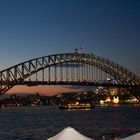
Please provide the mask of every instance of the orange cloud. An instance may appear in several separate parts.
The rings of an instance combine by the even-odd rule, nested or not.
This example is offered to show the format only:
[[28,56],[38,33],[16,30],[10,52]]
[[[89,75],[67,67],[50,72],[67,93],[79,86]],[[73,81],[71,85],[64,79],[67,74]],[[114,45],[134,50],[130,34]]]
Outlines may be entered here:
[[38,93],[46,95],[53,95],[61,93],[68,92],[81,91],[81,89],[72,89],[67,86],[58,86],[58,85],[56,86],[52,85],[54,86],[50,85],[47,85],[43,86],[35,86],[31,87],[23,86],[16,86],[9,90],[7,93]]

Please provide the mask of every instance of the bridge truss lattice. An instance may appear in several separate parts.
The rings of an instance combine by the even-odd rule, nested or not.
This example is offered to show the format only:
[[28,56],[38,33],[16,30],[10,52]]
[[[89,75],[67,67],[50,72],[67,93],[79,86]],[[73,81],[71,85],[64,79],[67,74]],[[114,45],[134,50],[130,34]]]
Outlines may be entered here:
[[42,84],[53,85],[61,84],[68,85],[75,85],[79,84],[84,85],[84,84],[95,85],[118,85],[118,86],[122,85],[131,86],[136,85],[140,85],[140,77],[131,72],[127,69],[119,64],[110,60],[93,54],[75,53],[61,53],[63,54],[58,54],[40,57],[18,64],[4,70],[0,71],[0,94],[4,94],[6,92],[14,86],[19,85],[26,85],[30,86]]

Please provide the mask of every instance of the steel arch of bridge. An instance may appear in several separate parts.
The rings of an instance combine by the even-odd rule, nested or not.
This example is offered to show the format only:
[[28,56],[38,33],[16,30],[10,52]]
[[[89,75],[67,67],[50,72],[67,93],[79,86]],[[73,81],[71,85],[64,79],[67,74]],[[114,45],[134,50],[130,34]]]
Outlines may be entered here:
[[[100,69],[106,73],[110,74],[116,80],[118,84],[124,84],[129,86],[134,85],[140,85],[140,77],[131,72],[127,69],[119,64],[110,60],[93,54],[75,53],[61,53],[63,54],[58,54],[46,56],[41,57],[29,60],[13,66],[4,70],[0,71],[0,94],[4,94],[6,92],[14,86],[20,84],[28,84],[29,82],[25,81],[25,79],[38,72],[46,68],[63,63],[79,63],[91,65]],[[60,81],[62,80],[55,82],[57,81],[52,81],[48,80],[47,82],[46,80],[46,84],[80,84],[80,82],[76,81],[78,82],[70,81],[72,82]],[[91,81],[87,81],[87,83],[92,83],[96,84],[95,82]],[[83,83],[81,82],[81,84],[85,84]],[[35,81],[36,83],[38,82],[36,81]],[[40,84],[39,81],[38,84]]]

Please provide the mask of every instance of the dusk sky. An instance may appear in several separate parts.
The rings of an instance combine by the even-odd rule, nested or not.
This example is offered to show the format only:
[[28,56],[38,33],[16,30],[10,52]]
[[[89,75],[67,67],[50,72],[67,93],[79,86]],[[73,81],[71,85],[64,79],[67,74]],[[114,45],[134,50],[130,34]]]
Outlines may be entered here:
[[74,52],[75,48],[79,48],[83,45],[85,49],[85,53],[93,53],[96,55],[111,59],[112,60],[119,63],[127,68],[136,74],[140,76],[140,0],[0,0],[0,70],[6,69],[11,66],[30,59],[42,56],[46,56],[52,54],[67,52]]

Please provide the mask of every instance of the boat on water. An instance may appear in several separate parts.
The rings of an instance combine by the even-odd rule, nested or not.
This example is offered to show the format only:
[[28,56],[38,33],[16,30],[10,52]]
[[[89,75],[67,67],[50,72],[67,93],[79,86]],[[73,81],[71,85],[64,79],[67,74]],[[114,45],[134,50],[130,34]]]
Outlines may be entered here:
[[94,106],[88,103],[79,103],[78,102],[74,103],[62,104],[58,106],[60,110],[61,109],[93,109],[94,107]]

